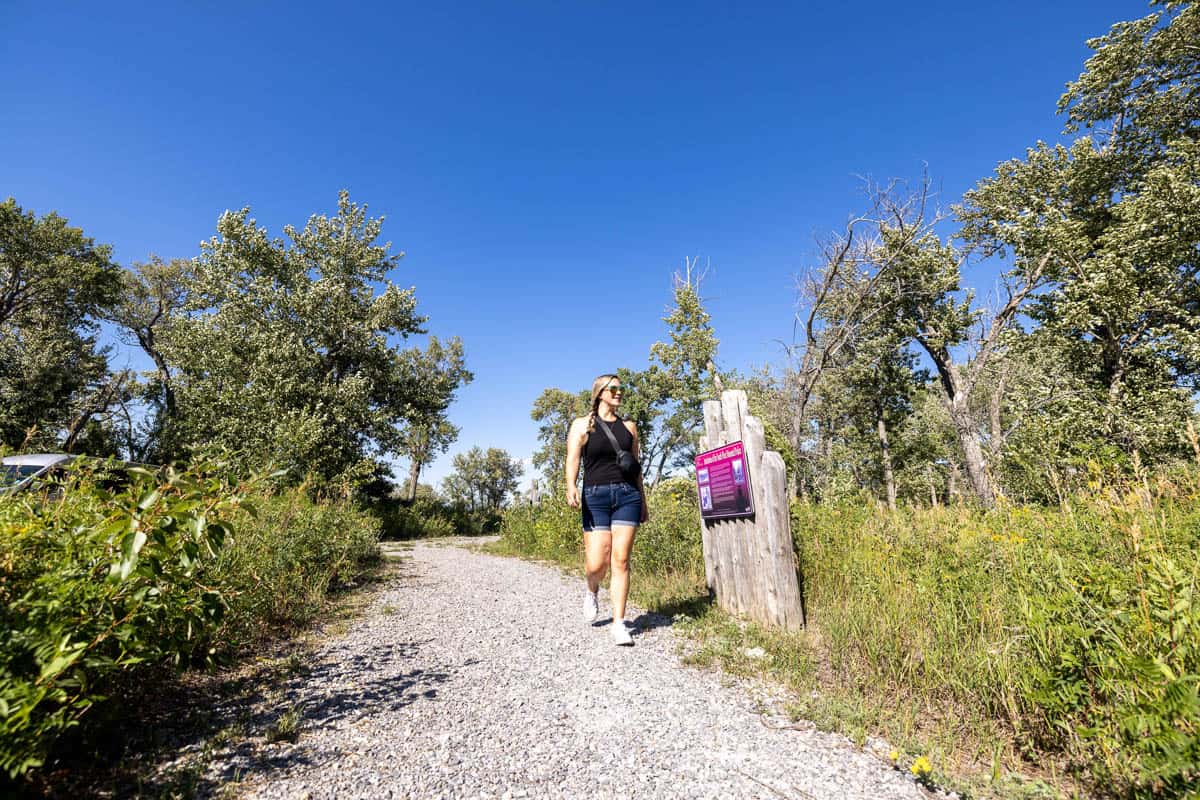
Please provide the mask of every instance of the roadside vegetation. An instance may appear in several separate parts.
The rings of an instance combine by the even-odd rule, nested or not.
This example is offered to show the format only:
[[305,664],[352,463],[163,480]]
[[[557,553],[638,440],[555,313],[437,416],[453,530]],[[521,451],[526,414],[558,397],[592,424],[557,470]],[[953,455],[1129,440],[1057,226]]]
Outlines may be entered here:
[[[883,734],[896,748],[885,756],[926,783],[957,788],[972,796],[1194,797],[1200,795],[1200,561],[1200,449],[1196,399],[1200,384],[1200,79],[1194,42],[1200,41],[1200,5],[1158,1],[1147,15],[1088,42],[1094,53],[1060,100],[1065,143],[1035,143],[945,208],[929,180],[866,184],[866,206],[823,243],[820,258],[799,280],[798,309],[784,363],[746,373],[717,367],[717,339],[701,300],[702,269],[687,261],[665,317],[669,338],[650,346],[647,365],[622,370],[623,414],[639,425],[652,514],[634,549],[634,602],[671,615],[693,638],[688,658],[740,672],[772,675],[795,689],[795,714],[859,740]],[[700,560],[699,518],[689,476],[702,426],[702,402],[739,388],[787,466],[795,548],[810,625],[799,635],[774,632],[728,618],[709,603]],[[540,427],[541,498],[506,514],[501,549],[580,567],[579,518],[561,499],[566,430],[572,418],[588,413],[586,394],[548,387],[531,410]],[[996,292],[975,292],[964,277],[981,268],[999,276]]]
[[86,720],[89,710],[113,693],[132,699],[142,670],[165,666],[202,667],[227,661],[260,640],[309,622],[324,605],[329,591],[356,584],[377,559],[378,525],[346,500],[313,499],[304,487],[273,487],[264,480],[230,481],[225,467],[211,464],[180,471],[135,471],[127,488],[114,492],[97,485],[86,473],[73,476],[53,493],[29,491],[0,503],[0,766],[12,779],[40,766],[60,735]]
[[[793,536],[810,619],[805,632],[787,634],[734,620],[709,603],[704,582],[699,516],[690,485],[672,478],[651,493],[652,520],[640,531],[634,554],[633,600],[650,610],[671,615],[692,640],[687,657],[697,664],[716,664],[734,673],[770,676],[792,688],[794,715],[863,742],[873,734],[891,741],[899,768],[928,765],[927,781],[975,796],[1017,797],[1098,796],[1187,797],[1200,780],[1200,713],[1196,677],[1200,672],[1200,573],[1194,553],[1200,546],[1200,467],[1116,479],[1100,478],[1063,507],[1003,503],[990,511],[963,504],[934,507],[796,501],[792,515]],[[553,561],[577,571],[583,561],[577,511],[557,498],[507,513],[499,550]]]

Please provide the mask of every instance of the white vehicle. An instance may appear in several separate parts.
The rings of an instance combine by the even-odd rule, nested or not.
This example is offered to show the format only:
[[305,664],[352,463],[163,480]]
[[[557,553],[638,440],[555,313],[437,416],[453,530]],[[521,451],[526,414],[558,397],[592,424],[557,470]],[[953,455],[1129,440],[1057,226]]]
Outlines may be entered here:
[[17,492],[23,490],[43,476],[53,471],[58,467],[76,458],[74,455],[62,454],[28,454],[3,457],[0,461],[0,495]]

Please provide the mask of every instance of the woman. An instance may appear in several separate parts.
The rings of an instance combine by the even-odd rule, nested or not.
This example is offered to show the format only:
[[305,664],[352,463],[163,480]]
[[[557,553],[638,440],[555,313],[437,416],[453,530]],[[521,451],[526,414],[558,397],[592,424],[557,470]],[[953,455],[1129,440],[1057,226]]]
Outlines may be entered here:
[[[614,608],[610,632],[617,645],[633,645],[624,617],[629,583],[629,558],[637,527],[649,518],[640,474],[632,481],[621,473],[612,443],[600,426],[606,426],[621,448],[639,457],[638,434],[634,423],[620,418],[618,414],[623,394],[620,378],[608,373],[595,379],[591,394],[591,414],[573,421],[568,436],[568,449],[565,469],[567,500],[571,507],[582,507],[587,587],[583,610],[585,621],[590,622],[598,615],[597,592],[607,570],[611,568],[610,597]],[[581,459],[584,469],[582,499],[576,485]]]

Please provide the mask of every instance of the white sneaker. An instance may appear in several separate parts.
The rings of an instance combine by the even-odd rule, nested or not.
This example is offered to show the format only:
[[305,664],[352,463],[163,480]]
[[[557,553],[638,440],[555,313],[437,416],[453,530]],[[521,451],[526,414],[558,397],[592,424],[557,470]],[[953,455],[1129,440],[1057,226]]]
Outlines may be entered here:
[[583,602],[582,615],[585,622],[593,622],[598,615],[599,611],[597,597],[596,593],[589,591],[585,591],[585,596]]
[[624,620],[615,620],[610,626],[610,633],[615,644],[621,646],[629,646],[633,645],[633,641]]

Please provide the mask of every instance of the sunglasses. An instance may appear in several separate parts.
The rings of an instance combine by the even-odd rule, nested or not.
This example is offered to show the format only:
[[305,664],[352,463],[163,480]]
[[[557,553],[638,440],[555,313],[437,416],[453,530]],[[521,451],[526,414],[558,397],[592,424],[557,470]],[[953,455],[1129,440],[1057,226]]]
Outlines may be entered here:
[[619,385],[609,385],[605,387],[611,394],[623,394],[623,387]]

